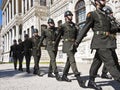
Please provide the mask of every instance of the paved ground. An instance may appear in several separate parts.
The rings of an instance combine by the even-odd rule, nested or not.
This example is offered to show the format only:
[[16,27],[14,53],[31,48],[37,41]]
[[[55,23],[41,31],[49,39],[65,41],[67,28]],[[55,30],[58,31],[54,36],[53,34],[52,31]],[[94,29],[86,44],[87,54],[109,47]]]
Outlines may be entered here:
[[[71,72],[71,70],[70,69],[70,73],[68,77],[72,79],[72,82],[59,82],[55,79],[53,78],[49,78],[47,77],[48,67],[50,65],[46,64],[40,64],[41,70],[44,74],[44,76],[43,77],[39,77],[32,74],[33,63],[32,65],[31,63],[31,73],[29,74],[26,73],[24,68],[24,72],[16,71],[14,71],[13,66],[13,64],[0,64],[0,90],[92,90],[94,89],[87,88],[83,88],[79,87],[79,86],[74,76]],[[102,86],[103,90],[120,90],[120,84],[117,82],[113,80],[111,80],[101,79],[99,76],[96,80],[97,84],[101,86]],[[79,63],[77,64],[79,71],[81,71],[83,79],[88,80],[88,73],[90,65],[91,64]],[[58,66],[61,75],[62,75],[62,71],[63,71],[64,64],[58,64],[59,68]],[[99,72],[100,74],[101,72],[101,68]],[[25,68],[25,65],[24,66]]]

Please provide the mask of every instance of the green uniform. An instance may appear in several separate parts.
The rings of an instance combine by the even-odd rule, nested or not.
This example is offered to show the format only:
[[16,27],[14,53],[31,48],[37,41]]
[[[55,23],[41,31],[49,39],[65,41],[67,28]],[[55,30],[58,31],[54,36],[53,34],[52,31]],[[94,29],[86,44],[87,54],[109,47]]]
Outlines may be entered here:
[[34,58],[34,74],[39,74],[39,63],[41,55],[41,49],[39,48],[38,47],[39,42],[41,37],[39,36],[33,36],[31,40],[32,40],[32,54]]
[[[89,30],[91,27],[94,33],[91,44],[91,49],[95,49],[96,50],[95,57],[96,58],[99,60],[102,60],[104,62],[105,66],[110,73],[113,77],[114,79],[119,80],[120,80],[120,73],[117,68],[114,62],[114,57],[112,56],[113,52],[112,52],[111,48],[114,48],[114,45],[112,45],[111,41],[113,37],[112,37],[110,33],[111,25],[109,17],[108,17],[104,14],[98,9],[99,10],[96,10],[87,14],[86,24],[85,25],[81,31],[80,32],[77,38],[76,43],[78,43],[79,44],[82,40]],[[96,68],[97,67],[95,67],[92,69],[93,73]],[[95,59],[93,62],[94,63],[95,61],[97,65],[99,63],[98,61],[97,63]],[[92,65],[91,67],[92,67],[95,65],[93,63]],[[89,77],[95,79],[90,75],[92,77]],[[91,75],[91,70],[90,73]]]
[[76,39],[78,32],[78,30],[76,26],[73,22],[68,23],[67,21],[66,24],[65,22],[62,26],[61,24],[60,30],[61,36],[62,34],[63,42],[63,48],[62,49],[63,53],[66,53],[67,55],[67,60],[63,73],[63,75],[67,75],[69,71],[70,65],[75,75],[79,75],[79,73],[76,65],[75,56],[74,58],[75,51],[72,51],[71,48]]
[[39,45],[40,46],[45,38],[46,40],[46,46],[47,44],[46,48],[50,57],[50,62],[49,69],[49,73],[52,73],[52,70],[56,75],[58,72],[56,64],[56,58],[58,47],[58,43],[54,43],[56,42],[56,38],[58,34],[57,29],[56,27],[51,27],[53,28],[49,28],[43,31],[41,35],[41,39]]

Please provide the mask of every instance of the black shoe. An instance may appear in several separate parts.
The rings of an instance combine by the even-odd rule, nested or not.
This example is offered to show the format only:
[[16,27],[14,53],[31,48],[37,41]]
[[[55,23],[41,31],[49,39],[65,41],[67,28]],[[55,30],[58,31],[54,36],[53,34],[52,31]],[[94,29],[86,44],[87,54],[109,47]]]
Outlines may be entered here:
[[88,86],[90,88],[92,88],[96,90],[101,90],[103,89],[99,86],[97,86],[95,82],[90,80],[89,79]]
[[20,71],[23,71],[23,69],[21,68],[17,69]]
[[37,75],[37,72],[35,71],[33,71],[33,74]]
[[43,75],[43,74],[39,72],[37,75],[40,77],[44,76]]
[[106,74],[102,74],[101,77],[102,78],[108,79],[112,79],[112,76]]
[[71,80],[69,78],[68,79],[66,75],[63,75],[62,77],[62,81],[71,82]]
[[29,75],[30,71],[30,70],[26,70],[26,71]]
[[86,87],[85,84],[86,81],[82,80],[80,76],[76,76],[79,86],[85,88]]
[[51,78],[55,77],[52,73],[48,73],[48,77],[52,77]]
[[55,74],[56,80],[61,81],[62,81],[62,79],[59,74]]
[[14,69],[15,70],[17,70],[16,66]]

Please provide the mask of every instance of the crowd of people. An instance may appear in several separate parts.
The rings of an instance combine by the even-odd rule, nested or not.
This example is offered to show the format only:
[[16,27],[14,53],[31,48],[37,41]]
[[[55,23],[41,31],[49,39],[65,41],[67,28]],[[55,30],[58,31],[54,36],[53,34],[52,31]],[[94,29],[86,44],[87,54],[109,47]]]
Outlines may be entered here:
[[[71,81],[67,76],[69,72],[70,66],[77,80],[79,85],[84,88],[85,86],[85,82],[80,76],[80,74],[76,65],[75,56],[74,56],[77,51],[77,48],[82,41],[85,36],[86,38],[87,33],[90,29],[91,28],[92,29],[94,34],[91,43],[91,50],[96,50],[95,56],[94,56],[92,65],[91,66],[89,73],[89,81],[87,87],[96,89],[97,90],[102,90],[102,88],[95,83],[95,79],[99,68],[100,68],[101,64],[104,63],[104,67],[103,68],[101,77],[104,78],[111,79],[111,77],[107,75],[107,72],[109,72],[113,78],[119,82],[120,84],[120,68],[117,55],[115,51],[116,47],[116,33],[120,31],[120,27],[117,26],[117,23],[111,23],[112,16],[113,18],[113,13],[111,8],[110,7],[106,7],[106,0],[94,0],[95,5],[97,10],[93,11],[92,11],[87,14],[86,21],[84,27],[80,29],[72,20],[73,16],[72,12],[68,10],[64,13],[65,23],[60,25],[59,27],[55,27],[54,19],[50,18],[48,20],[48,28],[42,31],[41,36],[38,35],[38,30],[36,29],[33,30],[33,35],[30,39],[27,33],[25,36],[25,41],[24,39],[23,43],[21,39],[18,40],[18,45],[16,40],[12,41],[15,43],[11,46],[10,53],[10,57],[13,57],[14,61],[14,69],[17,70],[17,60],[19,60],[19,66],[18,70],[23,71],[22,62],[23,62],[23,58],[25,55],[26,63],[26,72],[30,73],[30,64],[31,56],[35,57],[34,58],[34,69],[33,74],[40,76],[42,76],[39,68],[39,64],[41,55],[41,46],[43,42],[44,39],[46,39],[46,48],[50,57],[50,61],[48,73],[48,77],[54,77],[59,81],[64,81],[71,82]],[[67,60],[64,68],[62,78],[59,74],[59,72],[56,63],[56,57],[58,49],[59,43],[62,38],[63,40],[63,46],[62,51],[67,54]]]

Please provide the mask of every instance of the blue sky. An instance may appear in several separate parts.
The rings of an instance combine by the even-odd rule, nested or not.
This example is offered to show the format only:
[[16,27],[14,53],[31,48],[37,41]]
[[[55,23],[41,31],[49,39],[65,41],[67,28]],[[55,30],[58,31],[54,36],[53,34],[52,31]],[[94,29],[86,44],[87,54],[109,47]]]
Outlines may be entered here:
[[[0,9],[0,26],[2,23],[2,10]],[[0,0],[0,6],[1,8],[2,2],[2,0]]]

